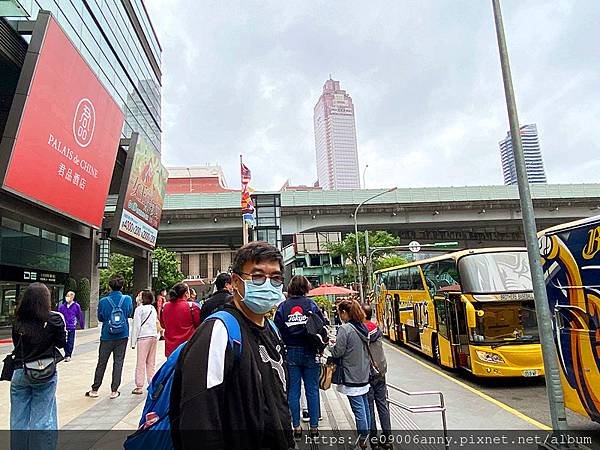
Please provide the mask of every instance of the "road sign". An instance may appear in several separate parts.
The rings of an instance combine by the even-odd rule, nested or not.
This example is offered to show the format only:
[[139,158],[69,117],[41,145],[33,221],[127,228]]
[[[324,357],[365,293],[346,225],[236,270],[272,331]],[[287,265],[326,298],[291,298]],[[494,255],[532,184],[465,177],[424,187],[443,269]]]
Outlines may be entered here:
[[416,253],[420,251],[421,247],[419,242],[417,241],[411,241],[409,244],[409,250],[414,253]]

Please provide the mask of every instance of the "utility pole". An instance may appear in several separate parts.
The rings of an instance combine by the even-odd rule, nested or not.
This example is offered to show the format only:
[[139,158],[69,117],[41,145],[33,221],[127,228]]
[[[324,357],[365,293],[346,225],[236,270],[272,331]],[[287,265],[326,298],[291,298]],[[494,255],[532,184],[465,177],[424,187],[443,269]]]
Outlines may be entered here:
[[526,170],[526,166],[522,146],[516,103],[513,89],[511,72],[499,0],[492,0],[502,73],[515,163],[523,222],[523,228],[528,254],[532,280],[537,318],[545,372],[547,392],[550,406],[550,412],[553,431],[567,430],[567,423],[557,353],[554,345],[552,321],[541,263],[533,205]]
[[365,303],[364,302],[364,292],[362,282],[362,268],[360,262],[360,251],[359,247],[358,234],[357,215],[360,208],[366,203],[378,197],[387,193],[395,191],[398,187],[394,187],[387,190],[376,194],[359,203],[355,210],[354,215],[354,229],[355,233],[356,253],[356,259],[358,275],[358,279],[360,296],[361,304]]

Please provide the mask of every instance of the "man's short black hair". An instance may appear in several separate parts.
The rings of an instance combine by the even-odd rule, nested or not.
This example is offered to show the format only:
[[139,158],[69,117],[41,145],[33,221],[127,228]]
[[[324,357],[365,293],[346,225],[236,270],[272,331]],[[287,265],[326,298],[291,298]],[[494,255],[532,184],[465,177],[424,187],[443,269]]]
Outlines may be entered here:
[[267,261],[275,261],[279,263],[280,269],[283,273],[284,268],[282,255],[278,249],[265,241],[255,241],[247,244],[240,248],[235,255],[233,260],[232,269],[234,273],[241,274],[244,266],[247,262],[252,262],[259,263]]
[[230,284],[231,282],[231,278],[230,274],[226,273],[221,273],[216,277],[215,281],[215,285],[217,290],[222,290],[224,289],[226,284]]
[[112,291],[122,291],[123,287],[124,287],[125,281],[123,277],[121,276],[116,276],[109,281],[109,286]]
[[372,309],[371,305],[367,304],[364,304],[363,307],[362,307],[366,317],[366,320],[370,321],[372,318]]

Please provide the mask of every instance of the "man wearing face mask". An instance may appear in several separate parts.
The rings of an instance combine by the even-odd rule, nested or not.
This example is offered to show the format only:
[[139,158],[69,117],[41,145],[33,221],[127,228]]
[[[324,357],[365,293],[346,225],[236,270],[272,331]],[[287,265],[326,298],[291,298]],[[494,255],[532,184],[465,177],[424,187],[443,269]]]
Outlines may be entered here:
[[181,353],[175,371],[170,400],[171,433],[175,449],[286,449],[294,447],[290,416],[286,395],[287,375],[283,345],[273,326],[265,317],[283,298],[283,262],[281,254],[276,248],[265,242],[258,241],[245,245],[235,254],[232,274],[233,300],[222,309],[233,315],[241,327],[241,348],[231,348],[228,343],[227,329],[220,320],[208,320],[203,322]]
[[64,301],[60,303],[58,310],[64,317],[66,325],[67,335],[67,342],[65,346],[65,362],[69,362],[71,359],[75,341],[75,331],[78,325],[82,330],[84,327],[84,316],[79,304],[74,301],[75,297],[75,293],[72,290],[66,293]]

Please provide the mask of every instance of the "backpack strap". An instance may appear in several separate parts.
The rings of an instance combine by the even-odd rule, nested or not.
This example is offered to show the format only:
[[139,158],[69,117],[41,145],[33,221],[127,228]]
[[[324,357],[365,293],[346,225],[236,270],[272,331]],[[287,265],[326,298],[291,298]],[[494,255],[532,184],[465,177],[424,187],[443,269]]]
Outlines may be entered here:
[[113,310],[116,307],[114,303],[110,297],[108,296],[106,297],[112,308]]
[[118,307],[121,308],[123,303],[124,299],[125,296],[122,294],[121,293],[121,297],[118,304]]
[[242,351],[242,342],[241,331],[239,323],[235,316],[227,311],[221,310],[210,315],[205,321],[218,319],[225,325],[228,335],[228,341],[229,345],[236,353],[236,358],[240,358]]
[[279,339],[281,340],[281,335],[279,330],[273,320],[269,319],[267,319],[268,323]]

